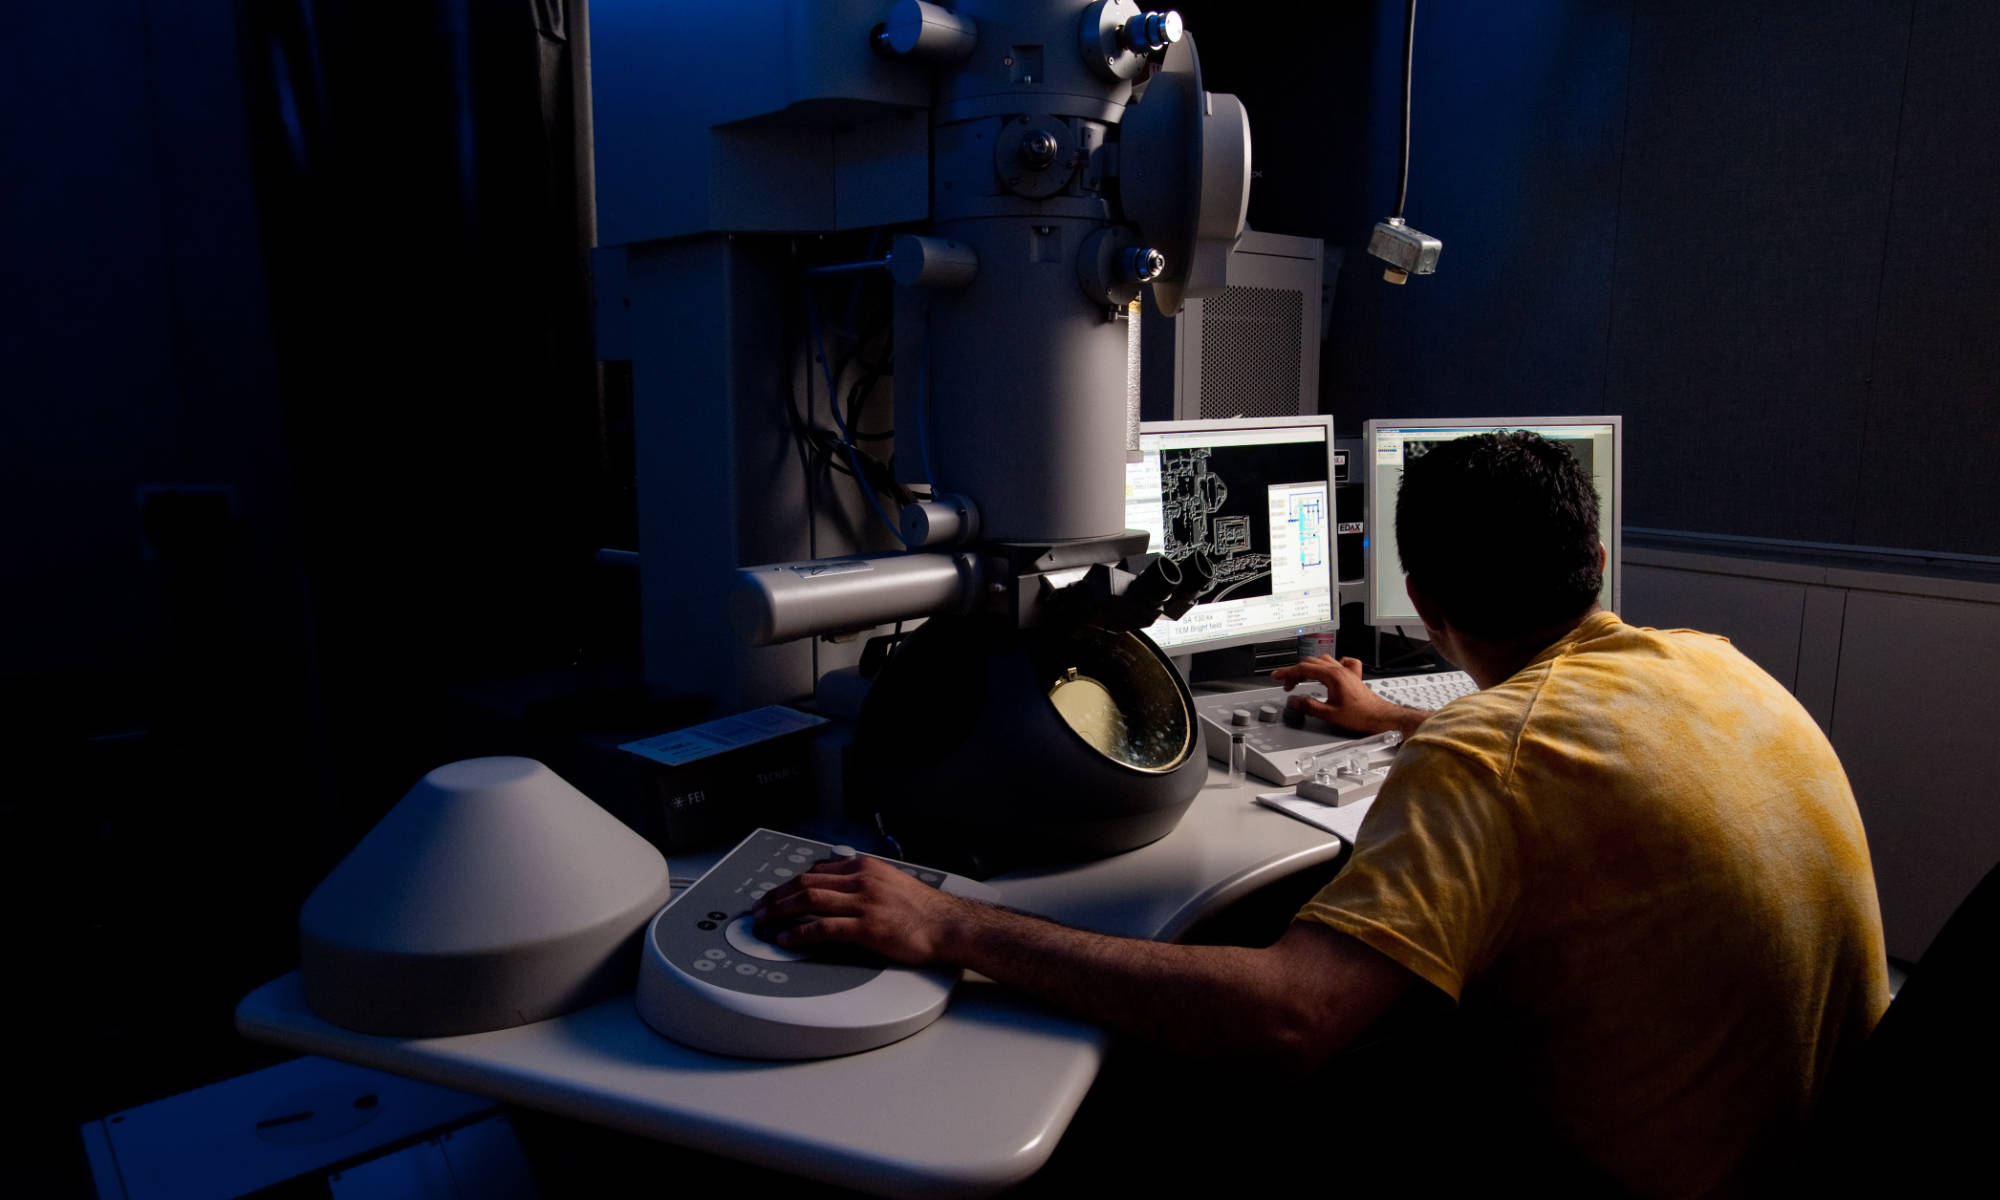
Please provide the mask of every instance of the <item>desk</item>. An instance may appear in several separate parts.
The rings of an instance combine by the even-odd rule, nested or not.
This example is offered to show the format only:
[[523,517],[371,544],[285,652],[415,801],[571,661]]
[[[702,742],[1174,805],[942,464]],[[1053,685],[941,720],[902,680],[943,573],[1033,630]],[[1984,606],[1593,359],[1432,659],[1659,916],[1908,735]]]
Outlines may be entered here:
[[[555,1019],[488,1033],[429,1039],[392,1039],[354,1033],[323,1022],[304,1006],[296,971],[254,991],[237,1008],[236,1025],[247,1036],[854,1188],[894,1196],[985,1195],[1022,1181],[1043,1166],[1098,1072],[1108,1040],[1104,1032],[976,978],[963,982],[941,1019],[910,1038],[860,1055],[804,1062],[757,1062],[706,1055],[664,1039],[640,1022],[628,994]],[[1214,769],[1177,829],[1157,843],[1100,861],[993,878],[1009,906],[1108,934],[1175,939],[1198,920],[1269,883],[1339,857],[1340,839],[1253,803],[1261,781],[1234,788]]]

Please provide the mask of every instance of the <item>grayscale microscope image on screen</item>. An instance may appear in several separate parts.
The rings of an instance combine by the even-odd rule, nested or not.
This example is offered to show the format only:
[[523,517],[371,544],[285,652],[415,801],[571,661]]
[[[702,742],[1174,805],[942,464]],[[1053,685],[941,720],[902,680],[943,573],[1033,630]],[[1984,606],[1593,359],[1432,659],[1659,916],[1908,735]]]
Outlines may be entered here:
[[1160,619],[1145,631],[1160,647],[1178,655],[1333,628],[1332,495],[1327,417],[1148,423],[1142,427],[1141,460],[1127,467],[1127,525],[1150,533],[1150,549],[1179,563],[1202,553],[1213,571],[1213,582],[1180,620]]

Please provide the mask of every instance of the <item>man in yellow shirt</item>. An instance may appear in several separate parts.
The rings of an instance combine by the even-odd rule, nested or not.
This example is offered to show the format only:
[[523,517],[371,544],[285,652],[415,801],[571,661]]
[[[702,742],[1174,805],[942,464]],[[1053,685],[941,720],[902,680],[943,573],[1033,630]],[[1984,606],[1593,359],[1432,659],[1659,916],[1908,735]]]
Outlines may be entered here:
[[1323,1064],[1404,998],[1433,989],[1470,1016],[1508,1063],[1512,1102],[1536,1113],[1568,1151],[1623,1189],[1645,1195],[1699,1195],[1740,1186],[1779,1166],[1836,1066],[1859,1045],[1887,1005],[1886,962],[1869,857],[1852,795],[1827,741],[1789,693],[1719,638],[1629,627],[1596,606],[1603,559],[1591,482],[1564,450],[1528,433],[1448,441],[1407,464],[1395,521],[1409,590],[1434,646],[1484,689],[1433,714],[1389,706],[1360,685],[1359,664],[1321,658],[1273,676],[1285,683],[1317,678],[1329,689],[1319,714],[1356,730],[1402,729],[1408,737],[1360,832],[1351,861],[1268,948],[1172,945],[1103,937],[945,896],[867,858],[822,866],[768,898],[760,918],[771,926],[811,913],[780,944],[856,943],[904,963],[952,962],[1057,1002],[1101,1023],[1206,1054],[1255,1056],[1309,1070]]

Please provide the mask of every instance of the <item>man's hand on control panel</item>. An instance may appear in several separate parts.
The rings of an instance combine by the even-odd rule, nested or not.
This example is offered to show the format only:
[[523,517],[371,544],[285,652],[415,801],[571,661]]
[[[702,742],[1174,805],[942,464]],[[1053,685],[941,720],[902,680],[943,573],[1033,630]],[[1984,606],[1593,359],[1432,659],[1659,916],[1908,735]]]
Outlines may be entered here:
[[1317,682],[1326,688],[1326,701],[1295,695],[1287,703],[1334,726],[1365,734],[1397,730],[1408,736],[1430,713],[1390,703],[1364,685],[1360,660],[1322,655],[1302,660],[1295,666],[1281,667],[1271,673],[1272,680],[1290,691],[1301,682]]
[[922,883],[880,859],[861,855],[822,861],[772,891],[751,910],[758,935],[785,949],[801,950],[830,945],[855,946],[902,964],[921,965],[939,961],[946,937],[974,904]]

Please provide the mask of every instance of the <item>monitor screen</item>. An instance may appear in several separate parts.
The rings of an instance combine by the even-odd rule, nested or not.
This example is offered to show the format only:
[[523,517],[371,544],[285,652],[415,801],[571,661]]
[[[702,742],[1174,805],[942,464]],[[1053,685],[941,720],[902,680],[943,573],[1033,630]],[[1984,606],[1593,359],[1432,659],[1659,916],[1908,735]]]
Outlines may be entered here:
[[1207,553],[1215,581],[1179,620],[1159,619],[1144,631],[1166,652],[1176,655],[1333,630],[1336,619],[1331,417],[1317,416],[1144,423],[1141,427],[1141,460],[1127,465],[1126,525],[1150,533],[1149,549],[1180,562],[1198,550]]
[[1502,430],[1530,430],[1567,448],[1591,475],[1599,498],[1599,531],[1608,552],[1599,604],[1614,612],[1619,597],[1621,417],[1615,416],[1583,416],[1422,420],[1375,420],[1365,423],[1362,453],[1366,460],[1365,529],[1366,619],[1372,626],[1418,628],[1420,622],[1408,596],[1395,540],[1394,505],[1405,461],[1420,455],[1437,442]]

